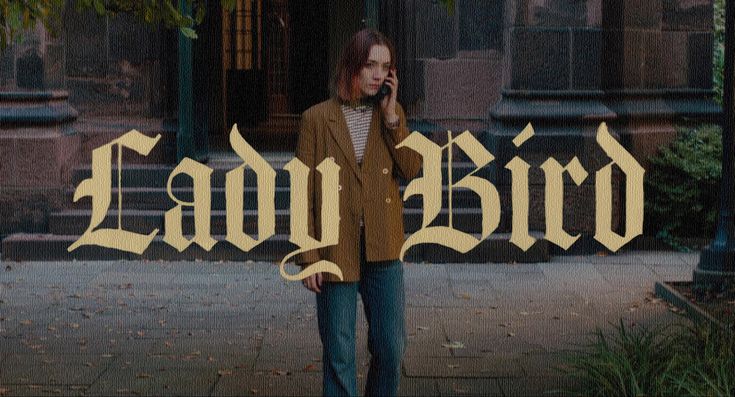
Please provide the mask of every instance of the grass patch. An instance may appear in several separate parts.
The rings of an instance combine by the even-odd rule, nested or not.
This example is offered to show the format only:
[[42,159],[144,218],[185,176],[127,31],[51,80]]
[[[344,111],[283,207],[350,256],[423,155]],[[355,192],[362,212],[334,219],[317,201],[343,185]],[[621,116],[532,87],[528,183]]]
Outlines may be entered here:
[[563,390],[564,395],[610,396],[735,396],[735,346],[733,333],[709,326],[697,325],[686,326],[678,325],[656,328],[648,328],[640,325],[626,328],[622,320],[610,335],[598,329],[592,336],[589,343],[581,349],[567,354],[563,357],[564,366],[559,370],[579,384],[579,390]]

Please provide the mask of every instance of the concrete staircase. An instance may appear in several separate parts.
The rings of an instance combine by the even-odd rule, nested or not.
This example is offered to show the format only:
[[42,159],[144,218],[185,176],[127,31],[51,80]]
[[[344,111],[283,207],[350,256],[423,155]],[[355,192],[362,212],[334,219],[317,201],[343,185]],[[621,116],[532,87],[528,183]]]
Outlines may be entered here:
[[[91,198],[83,198],[73,204],[74,187],[66,192],[67,208],[49,215],[48,234],[13,234],[2,241],[3,260],[16,261],[49,260],[114,260],[118,259],[177,260],[229,260],[278,261],[297,247],[289,242],[289,174],[282,168],[291,156],[264,156],[276,171],[276,234],[249,252],[243,252],[225,240],[226,226],[224,180],[226,172],[241,164],[236,159],[214,158],[207,165],[213,169],[212,182],[211,235],[219,242],[208,252],[194,243],[181,253],[163,241],[164,229],[164,212],[176,205],[168,196],[165,185],[174,166],[154,164],[132,164],[124,166],[122,178],[123,192],[123,210],[120,218],[124,230],[148,234],[158,227],[159,233],[143,254],[139,255],[97,246],[82,246],[70,253],[66,250],[88,227],[91,217]],[[408,251],[405,260],[413,262],[445,263],[464,262],[536,262],[548,260],[549,245],[539,232],[534,236],[539,239],[526,253],[508,242],[510,235],[510,208],[503,208],[499,228],[489,237],[468,253],[462,254],[448,248],[432,244],[414,246]],[[453,228],[479,236],[482,220],[479,199],[473,192],[457,188],[453,193]],[[254,236],[257,229],[257,195],[254,172],[246,172],[245,194],[244,231]],[[404,203],[404,223],[407,236],[421,228],[423,212],[421,197],[413,197]],[[118,227],[116,170],[113,169],[113,189],[110,210],[100,227]],[[181,200],[192,200],[191,181],[187,177],[177,176],[172,183],[173,194]],[[83,180],[91,176],[90,165],[75,169],[72,182],[75,188]],[[431,225],[448,225],[447,189],[445,185],[442,212]],[[473,169],[470,163],[454,163],[452,179],[457,180]],[[184,210],[183,228],[185,235],[194,231],[193,210]],[[401,192],[406,188],[403,182]]]

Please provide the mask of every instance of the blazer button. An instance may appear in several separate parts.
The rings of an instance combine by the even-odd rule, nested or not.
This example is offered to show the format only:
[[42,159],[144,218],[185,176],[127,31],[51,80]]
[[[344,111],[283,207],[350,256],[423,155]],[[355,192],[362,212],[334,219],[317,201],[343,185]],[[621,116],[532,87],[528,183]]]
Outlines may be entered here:
[[385,168],[382,170],[383,174],[388,174],[389,172],[390,171],[386,168]]
[[338,191],[341,191],[342,189],[342,185],[338,185]]
[[331,156],[326,158],[330,159],[328,160],[334,161],[335,160],[334,157]]
[[387,198],[385,199],[386,203],[391,203],[391,199],[389,198]]

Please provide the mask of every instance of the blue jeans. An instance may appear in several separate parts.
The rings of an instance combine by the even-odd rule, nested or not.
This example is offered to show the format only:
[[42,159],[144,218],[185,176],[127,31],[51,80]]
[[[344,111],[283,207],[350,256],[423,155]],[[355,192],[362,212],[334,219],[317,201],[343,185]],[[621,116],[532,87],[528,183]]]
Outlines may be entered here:
[[356,311],[357,293],[361,295],[368,324],[368,349],[371,355],[365,394],[369,396],[397,396],[400,378],[401,362],[406,344],[405,317],[405,304],[402,263],[398,260],[366,263],[364,253],[364,243],[361,242],[360,282],[324,282],[321,288],[321,293],[316,294],[319,331],[323,347],[323,395],[328,396],[357,396],[355,345]]

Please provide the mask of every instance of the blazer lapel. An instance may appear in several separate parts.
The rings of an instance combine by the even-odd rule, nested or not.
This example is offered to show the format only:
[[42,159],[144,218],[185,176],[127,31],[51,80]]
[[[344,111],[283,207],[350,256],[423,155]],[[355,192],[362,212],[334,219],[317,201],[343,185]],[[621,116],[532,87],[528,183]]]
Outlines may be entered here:
[[328,127],[348,161],[350,166],[362,184],[362,175],[360,168],[358,167],[353,144],[349,135],[349,130],[347,125],[339,103],[333,99],[330,106],[331,110],[328,119]]

